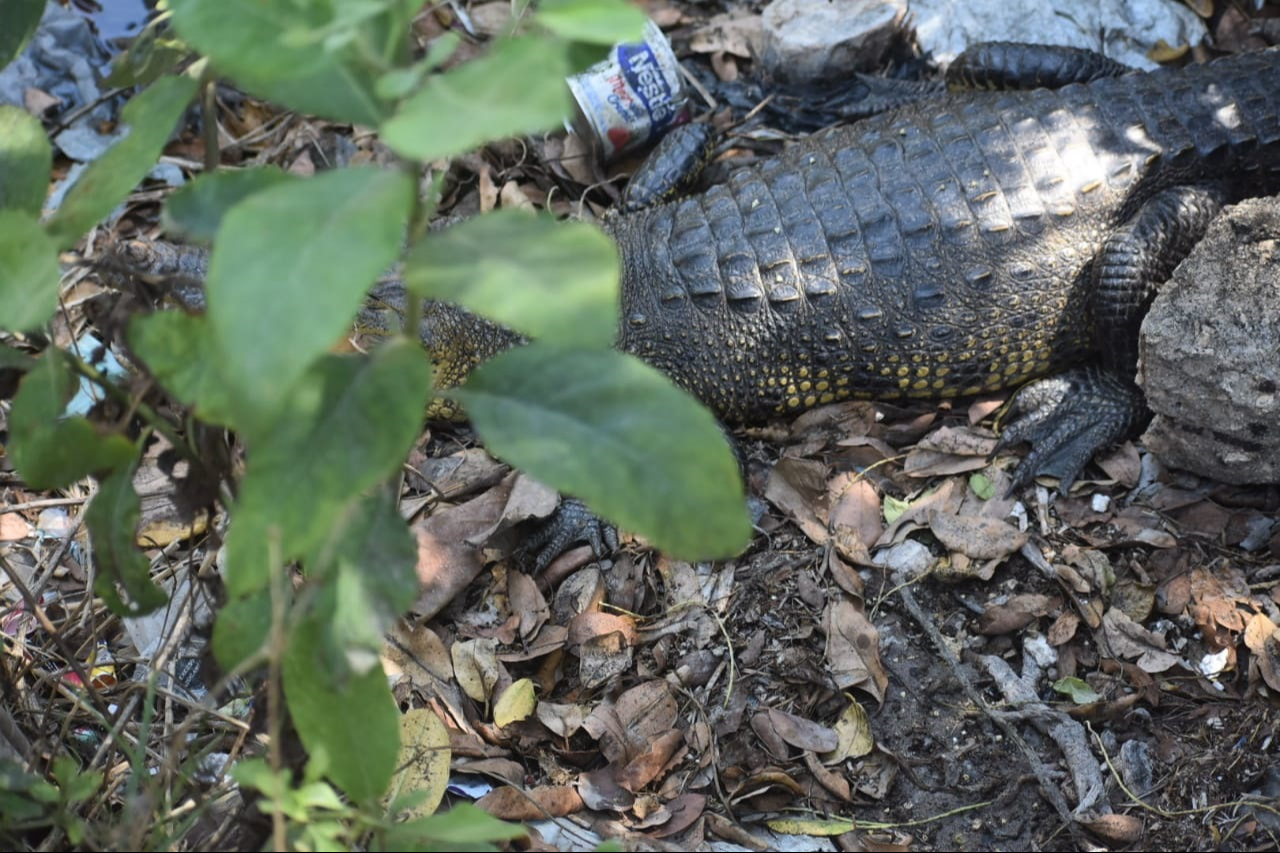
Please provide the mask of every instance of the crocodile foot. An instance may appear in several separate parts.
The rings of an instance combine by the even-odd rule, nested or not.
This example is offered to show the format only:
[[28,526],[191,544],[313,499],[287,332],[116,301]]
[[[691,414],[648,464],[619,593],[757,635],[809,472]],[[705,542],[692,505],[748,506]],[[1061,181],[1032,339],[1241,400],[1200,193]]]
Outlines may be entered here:
[[547,518],[523,546],[526,551],[535,555],[534,574],[540,573],[557,557],[574,543],[584,541],[588,543],[597,557],[602,557],[618,550],[619,544],[615,528],[595,515],[583,502],[575,498],[564,498],[552,515]]
[[1002,432],[993,455],[1024,442],[1031,444],[1032,449],[1013,472],[1010,494],[1028,484],[1038,475],[1057,477],[1059,494],[1065,494],[1096,452],[1125,438],[1147,417],[1140,389],[1099,368],[1079,368],[1026,385],[1012,399],[1008,412],[1015,418]]

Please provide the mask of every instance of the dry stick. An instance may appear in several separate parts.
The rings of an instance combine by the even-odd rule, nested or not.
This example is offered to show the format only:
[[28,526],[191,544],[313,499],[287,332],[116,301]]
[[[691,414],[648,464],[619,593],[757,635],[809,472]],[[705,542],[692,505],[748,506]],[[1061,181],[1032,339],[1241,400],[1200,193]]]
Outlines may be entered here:
[[937,628],[916,600],[909,586],[904,585],[899,588],[899,595],[909,613],[930,639],[937,651],[945,661],[968,699],[986,715],[1022,753],[1033,772],[1045,796],[1057,812],[1080,849],[1089,849],[1090,845],[1060,790],[1052,783],[1048,770],[1014,727],[1005,718],[994,712],[962,672],[958,661]]
[[2,509],[5,513],[59,506],[66,506],[86,503],[88,497],[65,497],[63,498],[49,498],[33,500],[11,505],[7,505]]
[[[29,588],[4,556],[0,554],[0,564],[10,581],[19,592],[27,609],[36,619],[41,628],[47,633],[58,648],[70,668],[85,686],[90,686],[92,682],[89,674],[78,660],[61,635]],[[87,690],[86,694],[94,708],[103,719],[110,719],[111,715],[107,705],[96,690]]]

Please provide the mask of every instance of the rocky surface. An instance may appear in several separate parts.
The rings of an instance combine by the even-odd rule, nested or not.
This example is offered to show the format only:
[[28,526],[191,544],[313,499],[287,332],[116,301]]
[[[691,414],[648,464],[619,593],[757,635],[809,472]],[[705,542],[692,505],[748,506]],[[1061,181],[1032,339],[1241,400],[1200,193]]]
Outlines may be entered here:
[[1280,481],[1280,198],[1252,199],[1223,212],[1157,298],[1142,328],[1139,381],[1156,416],[1144,437],[1144,443],[1166,463],[1217,480],[1234,483],[1259,483]]

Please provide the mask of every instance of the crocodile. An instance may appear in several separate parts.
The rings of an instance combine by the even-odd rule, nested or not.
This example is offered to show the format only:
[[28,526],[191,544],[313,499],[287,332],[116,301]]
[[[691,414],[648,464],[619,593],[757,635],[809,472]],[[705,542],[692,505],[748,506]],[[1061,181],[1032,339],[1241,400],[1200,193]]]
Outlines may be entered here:
[[[732,424],[759,422],[844,399],[949,398],[1016,389],[998,449],[1029,442],[1031,449],[1013,473],[1014,489],[1041,474],[1056,477],[1064,494],[1094,453],[1136,431],[1148,417],[1135,377],[1139,326],[1151,299],[1225,203],[1280,192],[1280,48],[1190,66],[1133,73],[1089,53],[1044,73],[1072,82],[1044,89],[1039,74],[1024,74],[1027,56],[996,48],[993,73],[979,61],[959,61],[959,76],[989,86],[1005,67],[1017,88],[950,92],[811,136],[703,191],[606,218],[602,224],[618,245],[622,266],[622,311],[617,346],[658,368]],[[423,337],[450,384],[479,361],[515,341],[480,319],[441,305],[428,309]],[[973,55],[992,61],[991,47]]]
[[[882,114],[817,133],[699,193],[638,207],[603,220],[622,257],[621,318],[616,346],[656,366],[730,424],[754,423],[847,398],[950,398],[1016,389],[999,446],[1032,445],[1013,475],[1015,488],[1042,474],[1056,476],[1064,493],[1094,453],[1139,428],[1148,415],[1134,378],[1139,324],[1156,291],[1226,203],[1280,191],[1280,48],[1185,67],[1133,73],[1106,61],[1068,62],[1044,74],[1066,84],[1050,88],[996,50],[993,74],[978,61],[958,62],[959,76],[984,87],[1012,80],[1013,88],[935,94]],[[438,388],[457,384],[476,363],[520,339],[458,308],[433,303],[424,311],[423,340],[437,364]]]

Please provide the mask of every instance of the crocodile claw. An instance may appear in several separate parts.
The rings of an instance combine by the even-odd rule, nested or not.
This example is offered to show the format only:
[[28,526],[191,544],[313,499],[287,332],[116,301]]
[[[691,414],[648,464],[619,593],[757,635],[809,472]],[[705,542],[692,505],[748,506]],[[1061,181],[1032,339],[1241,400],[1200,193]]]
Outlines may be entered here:
[[1009,495],[1027,485],[1037,476],[1044,475],[1058,478],[1058,492],[1064,496],[1096,452],[1125,438],[1146,418],[1146,410],[1140,390],[1132,383],[1127,383],[1098,368],[1081,368],[1031,383],[1020,390],[1010,402],[1009,412],[1015,418],[1002,432],[992,456],[1026,441],[1033,447],[1013,472]]
[[597,557],[603,557],[619,549],[619,542],[615,528],[595,515],[582,501],[575,498],[564,498],[557,508],[525,543],[525,549],[535,554],[534,574],[541,573],[552,561],[576,542],[584,541],[588,543]]

